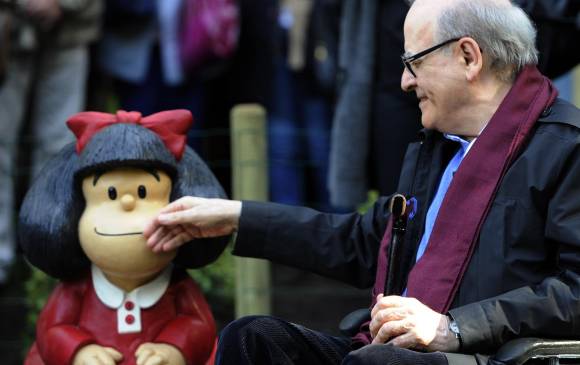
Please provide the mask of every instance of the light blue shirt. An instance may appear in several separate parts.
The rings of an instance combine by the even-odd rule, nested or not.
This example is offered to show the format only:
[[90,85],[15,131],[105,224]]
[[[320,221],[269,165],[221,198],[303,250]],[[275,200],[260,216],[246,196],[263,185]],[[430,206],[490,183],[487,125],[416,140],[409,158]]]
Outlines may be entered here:
[[[428,210],[425,225],[425,230],[419,245],[416,256],[416,263],[422,257],[427,247],[430,236],[432,232],[435,221],[443,200],[455,173],[466,155],[472,146],[476,139],[469,141],[463,139],[457,136],[453,135],[444,134],[444,137],[448,139],[459,143],[460,147],[448,164],[442,176],[435,196]],[[405,288],[401,296],[407,296],[407,288]]]
[[468,141],[457,136],[445,134],[445,138],[459,143],[460,146],[457,152],[449,162],[442,176],[435,196],[428,210],[425,225],[425,230],[419,245],[416,257],[416,263],[422,257],[427,247],[430,236],[432,232],[435,221],[443,200],[455,173],[469,150],[475,141],[476,140]]
[[[476,139],[468,141],[454,135],[444,134],[444,137],[448,139],[459,143],[460,147],[448,164],[442,176],[435,196],[428,210],[425,225],[425,230],[419,245],[416,256],[416,263],[422,257],[428,245],[428,243],[439,210],[446,193],[450,185],[454,175],[464,158],[471,148]],[[401,296],[407,296],[407,288],[405,288]]]

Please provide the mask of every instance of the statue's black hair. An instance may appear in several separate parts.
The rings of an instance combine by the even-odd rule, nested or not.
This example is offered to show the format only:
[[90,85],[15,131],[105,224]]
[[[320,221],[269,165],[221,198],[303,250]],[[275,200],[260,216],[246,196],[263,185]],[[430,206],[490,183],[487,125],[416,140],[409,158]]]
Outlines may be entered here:
[[[145,128],[138,125],[126,124],[116,124],[103,129],[92,137],[79,156],[76,152],[74,143],[67,145],[44,167],[26,195],[20,211],[18,232],[20,244],[29,262],[51,276],[64,280],[75,278],[90,267],[90,262],[82,250],[78,237],[78,223],[84,209],[85,203],[81,188],[82,179],[94,173],[102,173],[120,167],[134,167],[147,169],[158,169],[166,172],[172,179],[171,201],[184,196],[194,196],[215,198],[225,197],[225,193],[208,167],[193,150],[187,146],[180,162],[171,154],[157,135]],[[220,255],[228,241],[228,236],[214,239],[199,239],[183,245],[179,250],[174,262],[178,266],[193,268],[203,266],[213,261]]]

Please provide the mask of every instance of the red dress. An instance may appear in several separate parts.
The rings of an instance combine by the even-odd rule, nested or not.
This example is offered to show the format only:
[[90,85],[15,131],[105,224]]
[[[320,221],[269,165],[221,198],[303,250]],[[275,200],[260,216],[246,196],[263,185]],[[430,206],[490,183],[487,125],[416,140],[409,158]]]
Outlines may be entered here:
[[211,361],[216,340],[216,332],[214,320],[208,305],[198,287],[184,270],[174,270],[167,290],[154,305],[140,311],[142,328],[140,332],[122,334],[118,333],[117,320],[117,310],[108,307],[97,297],[90,274],[77,281],[60,283],[55,289],[41,313],[37,325],[37,340],[28,354],[25,365],[61,365],[72,364],[75,353],[82,347],[91,343],[114,348],[123,354],[123,359],[118,365],[136,365],[136,359],[134,353],[141,344],[147,342],[170,344],[179,349],[184,356],[187,364],[205,364]]

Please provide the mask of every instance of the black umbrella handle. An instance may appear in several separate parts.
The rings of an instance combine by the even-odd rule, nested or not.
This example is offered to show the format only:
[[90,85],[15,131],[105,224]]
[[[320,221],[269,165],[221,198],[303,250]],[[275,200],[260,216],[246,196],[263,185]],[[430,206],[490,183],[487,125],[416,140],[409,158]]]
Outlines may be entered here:
[[391,236],[391,240],[388,251],[388,271],[384,291],[384,295],[395,295],[395,282],[394,276],[397,271],[396,268],[400,262],[400,245],[403,240],[406,229],[406,224],[407,222],[405,212],[406,212],[407,204],[406,198],[401,194],[396,194],[390,199],[389,208],[393,221]]

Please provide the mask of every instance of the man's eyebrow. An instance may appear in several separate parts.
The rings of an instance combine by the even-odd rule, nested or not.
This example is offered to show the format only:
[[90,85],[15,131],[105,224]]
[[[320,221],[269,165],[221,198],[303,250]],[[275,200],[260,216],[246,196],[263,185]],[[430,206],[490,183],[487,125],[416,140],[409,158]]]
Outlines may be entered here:
[[406,51],[408,52],[404,52],[402,55],[403,58],[407,58],[413,55],[413,53]]
[[[143,170],[150,174],[151,174],[159,183],[160,179],[158,172],[154,169],[147,168],[143,168]],[[100,178],[105,172],[103,171],[98,171],[100,172],[96,172],[93,179],[93,186],[96,186],[96,184]]]

